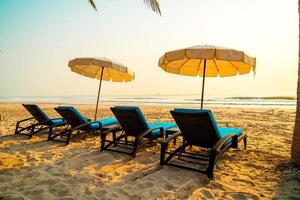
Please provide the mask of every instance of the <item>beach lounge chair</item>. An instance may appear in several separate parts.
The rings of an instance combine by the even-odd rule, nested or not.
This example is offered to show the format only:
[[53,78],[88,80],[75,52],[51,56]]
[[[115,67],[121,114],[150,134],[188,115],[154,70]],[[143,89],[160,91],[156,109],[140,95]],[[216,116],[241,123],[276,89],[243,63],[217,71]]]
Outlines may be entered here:
[[44,130],[50,130],[51,127],[60,126],[64,123],[64,120],[61,118],[50,119],[36,104],[22,104],[25,109],[32,115],[32,117],[18,121],[16,125],[15,134],[19,134],[29,136],[30,139],[34,134],[35,134]]
[[[209,178],[213,178],[213,172],[215,163],[220,155],[227,151],[231,147],[238,148],[238,143],[240,140],[244,140],[244,145],[246,149],[247,135],[239,128],[220,128],[217,123],[212,112],[210,110],[188,109],[174,109],[171,113],[178,126],[179,130],[178,132],[173,134],[163,141],[161,147],[160,166],[166,165],[166,164],[197,171],[207,174]],[[179,136],[183,136],[184,139],[181,146],[172,151],[168,151],[169,142]],[[186,151],[186,147],[193,146],[209,149],[205,153]],[[204,165],[202,164],[208,165],[206,169],[199,169],[189,165],[190,163]],[[185,161],[183,165],[181,161]]]
[[[146,142],[142,143],[142,138],[149,138],[154,139],[159,137],[163,137],[165,130],[171,128],[176,127],[176,124],[174,123],[157,122],[148,124],[142,112],[138,107],[126,106],[116,106],[111,108],[111,110],[119,122],[122,128],[121,134],[117,138],[116,132],[114,131],[103,132],[101,135],[101,151],[108,150],[128,154],[135,158],[138,148],[141,147]],[[108,132],[113,134],[112,140],[107,140]],[[120,147],[123,150],[119,150],[115,148],[109,148],[111,145]],[[128,138],[133,138],[133,140],[129,141]],[[108,144],[105,143],[108,142]],[[124,150],[127,149],[127,151]]]
[[53,133],[53,129],[50,129],[48,138],[48,142],[50,140],[54,141],[63,142],[67,144],[69,144],[72,134],[74,131],[79,132],[79,131],[90,132],[97,132],[97,131],[101,132],[105,127],[113,125],[115,125],[119,122],[114,118],[105,118],[100,120],[94,121],[91,122],[88,118],[84,116],[73,107],[71,106],[60,106],[56,108],[54,108],[63,118],[68,124],[64,128],[63,130],[57,133]]

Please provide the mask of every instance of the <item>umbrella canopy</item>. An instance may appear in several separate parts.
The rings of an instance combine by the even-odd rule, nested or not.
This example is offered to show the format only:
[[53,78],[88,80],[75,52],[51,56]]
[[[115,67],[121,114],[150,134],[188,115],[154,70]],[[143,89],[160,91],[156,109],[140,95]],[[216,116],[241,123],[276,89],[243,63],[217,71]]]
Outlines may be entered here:
[[[100,80],[100,79],[107,81],[120,82],[124,82],[132,81],[134,78],[134,73],[125,66],[117,62],[103,57],[98,57],[100,58],[76,58],[72,60],[70,60],[68,66],[70,67],[71,71],[87,77],[94,78]],[[103,73],[101,78],[101,74],[103,68]]]
[[201,103],[201,110],[203,106],[203,100],[205,77],[225,77],[246,74],[250,72],[251,70],[255,71],[256,65],[256,58],[249,56],[242,51],[237,50],[228,48],[220,47],[209,45],[201,45],[188,48],[171,51],[165,53],[159,60],[158,65],[165,71],[171,73],[189,76],[202,76],[203,78],[202,92]]
[[94,78],[100,80],[98,93],[97,100],[95,115],[95,121],[97,117],[98,104],[101,88],[102,79],[103,80],[107,81],[120,82],[126,82],[134,80],[135,74],[125,66],[117,62],[103,57],[102,58],[98,57],[100,58],[76,58],[72,60],[69,61],[68,66],[70,67],[71,71],[90,78]]

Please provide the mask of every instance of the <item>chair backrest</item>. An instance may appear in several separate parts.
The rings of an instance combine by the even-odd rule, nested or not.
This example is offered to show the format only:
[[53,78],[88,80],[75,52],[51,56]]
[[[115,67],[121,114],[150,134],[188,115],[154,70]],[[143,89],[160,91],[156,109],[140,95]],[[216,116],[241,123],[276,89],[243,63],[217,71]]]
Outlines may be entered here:
[[218,126],[213,114],[210,110],[190,109],[174,109],[174,111],[170,111],[180,130],[182,134],[185,138],[188,143],[194,145],[203,147],[210,148],[221,138],[219,132]]
[[39,122],[46,122],[47,120],[47,123],[50,119],[36,104],[22,104],[25,109]]
[[132,136],[136,136],[149,129],[149,126],[143,114],[139,108],[140,107],[128,106],[116,106],[110,108],[125,132],[125,134]]
[[[89,122],[87,118],[82,115],[81,114],[78,110],[71,106],[60,106],[56,108],[54,108],[71,126],[71,127],[75,127],[80,125],[85,124]],[[90,126],[86,127],[87,128]]]

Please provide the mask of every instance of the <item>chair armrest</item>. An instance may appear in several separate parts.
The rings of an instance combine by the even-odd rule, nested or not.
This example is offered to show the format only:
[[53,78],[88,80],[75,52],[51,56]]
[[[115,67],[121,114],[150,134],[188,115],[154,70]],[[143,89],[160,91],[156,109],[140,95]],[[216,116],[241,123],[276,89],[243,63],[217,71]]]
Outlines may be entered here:
[[41,122],[39,122],[35,125],[43,125],[51,121],[51,119],[47,120]]
[[220,151],[225,143],[230,139],[231,139],[237,135],[235,134],[231,133],[233,134],[228,134],[228,135],[222,138],[213,146],[212,151],[216,151],[216,152]]
[[17,122],[19,123],[30,120],[35,119],[34,117],[29,117],[31,118],[27,118],[19,121]]
[[136,136],[139,138],[141,138],[153,131],[153,130],[160,129],[161,134],[163,131],[163,127],[156,127],[154,128],[148,129],[140,134],[141,135]]
[[170,136],[162,141],[163,144],[168,144],[170,141],[179,136],[182,134],[179,130],[178,132],[175,133]]
[[91,119],[85,116],[85,117],[89,123],[90,121],[91,123]]
[[[116,124],[111,128],[107,129],[104,131],[101,132],[105,134],[106,134],[110,132],[113,132],[117,130],[122,130],[122,129],[120,124]],[[103,128],[105,128],[104,126]]]
[[47,120],[40,122],[38,122],[37,125],[43,125],[47,123],[53,121],[51,120],[59,119],[63,119],[63,123],[64,122],[66,121],[62,118],[54,118],[52,119]]
[[62,122],[51,126],[49,127],[52,128],[58,127],[63,125],[67,125],[68,123],[65,121]]
[[[95,122],[90,122],[83,124],[80,125],[73,128],[72,129],[72,130],[76,130],[87,126],[93,123],[99,123],[99,125],[100,125],[100,122],[97,122],[93,121]],[[98,126],[100,127],[102,126],[100,126]]]

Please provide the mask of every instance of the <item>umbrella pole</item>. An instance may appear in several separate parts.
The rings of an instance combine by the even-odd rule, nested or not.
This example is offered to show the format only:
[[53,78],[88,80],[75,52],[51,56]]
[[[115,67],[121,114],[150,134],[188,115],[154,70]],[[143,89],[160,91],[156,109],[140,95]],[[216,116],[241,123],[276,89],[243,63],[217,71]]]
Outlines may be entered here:
[[203,104],[204,90],[205,80],[206,66],[206,59],[204,59],[204,63],[203,74],[202,89],[201,102],[201,111],[203,108]]
[[102,79],[103,75],[103,68],[102,66],[101,71],[100,79],[98,93],[96,107],[94,120],[96,121],[97,120],[97,116],[98,106],[100,94],[101,88]]

